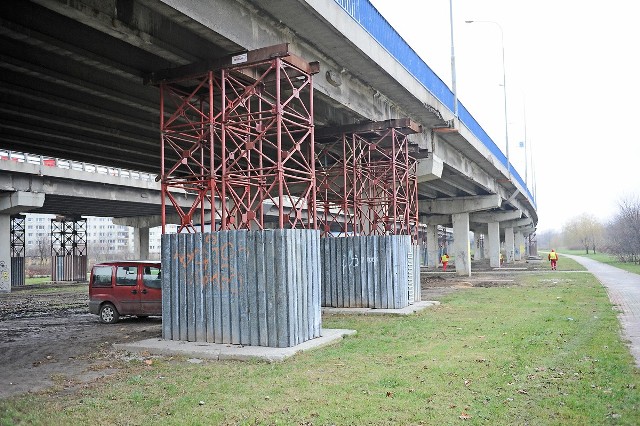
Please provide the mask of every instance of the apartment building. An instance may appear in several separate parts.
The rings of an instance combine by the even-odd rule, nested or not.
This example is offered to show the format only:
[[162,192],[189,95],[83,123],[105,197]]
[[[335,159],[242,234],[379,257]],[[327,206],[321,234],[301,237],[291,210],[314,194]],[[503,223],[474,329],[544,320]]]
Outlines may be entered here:
[[[113,224],[112,218],[87,216],[86,242],[89,252],[94,253],[120,255],[135,255],[134,228],[120,225]],[[41,250],[49,251],[51,238],[51,221],[56,215],[40,214],[31,214],[27,213],[25,221],[25,248],[28,256],[38,255]],[[161,227],[150,228],[149,237],[149,255],[159,255],[161,248]],[[177,225],[167,225],[167,232],[176,233]]]

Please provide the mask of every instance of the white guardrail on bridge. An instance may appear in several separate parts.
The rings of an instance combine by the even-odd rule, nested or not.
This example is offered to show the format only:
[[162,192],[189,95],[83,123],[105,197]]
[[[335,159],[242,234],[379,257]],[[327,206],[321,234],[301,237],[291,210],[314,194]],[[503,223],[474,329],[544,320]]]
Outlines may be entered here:
[[155,181],[157,175],[149,173],[88,163],[69,160],[8,150],[0,150],[0,160],[19,162],[49,167],[54,167],[63,169],[81,171],[100,174],[141,180],[146,181]]

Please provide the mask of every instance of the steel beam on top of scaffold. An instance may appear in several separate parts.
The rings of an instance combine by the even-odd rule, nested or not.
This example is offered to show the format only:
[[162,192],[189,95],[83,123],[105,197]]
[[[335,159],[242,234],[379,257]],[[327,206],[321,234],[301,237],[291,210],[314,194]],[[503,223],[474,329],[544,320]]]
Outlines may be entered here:
[[316,140],[320,143],[327,138],[344,134],[356,133],[360,134],[377,133],[385,131],[390,128],[394,128],[406,135],[420,133],[422,132],[422,126],[408,118],[400,118],[398,119],[392,119],[374,122],[370,122],[351,124],[339,126],[325,127],[316,129]]
[[206,75],[209,71],[214,71],[232,67],[239,65],[244,66],[262,63],[277,57],[284,58],[292,65],[308,74],[315,74],[319,72],[319,62],[315,61],[307,62],[290,51],[288,42],[248,51],[246,50],[214,59],[207,60],[172,68],[155,71],[144,76],[143,79],[144,83],[150,85],[159,85],[163,83],[168,83],[181,82],[190,77]]
[[413,240],[417,242],[417,198],[416,159],[410,155],[408,135],[420,132],[422,127],[408,119],[398,119],[318,130],[316,134],[317,146],[316,166],[318,173],[318,207],[322,213],[319,222],[323,236],[342,235],[411,235]]
[[[308,63],[290,53],[284,44],[229,57],[216,63],[226,66],[196,75],[205,65],[185,66],[156,75],[160,85],[161,130],[162,134],[161,163],[163,233],[165,229],[166,200],[171,203],[182,219],[178,231],[197,232],[192,219],[197,211],[204,217],[207,210],[211,213],[199,226],[203,233],[207,221],[211,230],[244,229],[265,229],[265,210],[278,206],[278,228],[316,228],[313,104],[312,74],[318,71],[317,63]],[[189,209],[182,209],[174,196],[178,191],[196,194],[195,201]]]

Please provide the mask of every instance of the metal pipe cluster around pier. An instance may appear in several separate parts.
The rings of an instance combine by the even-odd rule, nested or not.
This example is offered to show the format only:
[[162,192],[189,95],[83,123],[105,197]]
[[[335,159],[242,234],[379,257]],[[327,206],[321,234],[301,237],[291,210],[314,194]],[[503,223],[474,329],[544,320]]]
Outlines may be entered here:
[[279,347],[291,347],[320,336],[321,322],[320,295],[320,232],[315,230],[288,229],[254,231],[231,230],[208,233],[166,234],[162,236],[163,324],[163,339],[172,340]]
[[59,255],[55,256],[52,256],[52,272],[51,281],[78,281],[80,282],[87,281],[87,273],[88,259],[86,255]]
[[320,243],[322,262],[322,306],[326,307],[400,309],[419,300],[420,291],[415,290],[419,285],[419,267],[409,259],[418,251],[411,243],[411,235],[389,235],[387,236],[358,236],[334,238],[322,238]]
[[26,285],[25,257],[11,257],[11,287],[17,287]]

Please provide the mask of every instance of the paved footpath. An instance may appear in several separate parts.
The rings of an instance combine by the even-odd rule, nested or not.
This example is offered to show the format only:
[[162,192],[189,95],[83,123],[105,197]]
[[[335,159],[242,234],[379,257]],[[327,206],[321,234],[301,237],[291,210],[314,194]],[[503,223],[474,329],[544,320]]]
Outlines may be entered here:
[[584,257],[561,254],[578,262],[584,266],[600,280],[607,290],[611,302],[619,308],[620,312],[619,317],[623,330],[624,337],[630,341],[630,350],[636,361],[636,365],[640,368],[640,275],[633,273]]

